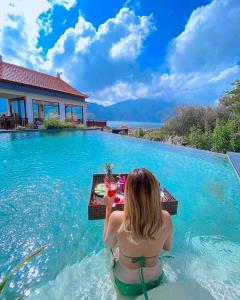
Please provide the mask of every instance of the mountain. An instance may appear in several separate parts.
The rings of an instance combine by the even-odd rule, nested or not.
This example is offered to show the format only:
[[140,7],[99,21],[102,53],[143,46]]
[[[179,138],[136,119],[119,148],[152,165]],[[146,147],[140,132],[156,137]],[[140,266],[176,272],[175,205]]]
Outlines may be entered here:
[[87,111],[89,115],[89,118],[98,119],[102,119],[114,121],[128,121],[151,122],[162,122],[168,118],[173,115],[174,107],[175,107],[173,103],[168,102],[161,100],[157,100],[141,99],[139,100],[128,100],[121,102],[105,107],[101,105],[93,103],[89,103],[87,107]]

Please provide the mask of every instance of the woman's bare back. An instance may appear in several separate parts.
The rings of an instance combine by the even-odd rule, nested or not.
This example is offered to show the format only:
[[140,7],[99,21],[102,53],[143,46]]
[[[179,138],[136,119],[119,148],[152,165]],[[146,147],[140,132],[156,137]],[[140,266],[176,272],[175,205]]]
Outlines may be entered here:
[[117,241],[117,245],[119,248],[119,262],[129,269],[135,269],[139,267],[134,263],[132,261],[131,257],[145,257],[145,267],[153,267],[157,264],[161,250],[169,250],[171,246],[172,234],[172,223],[171,218],[168,212],[163,211],[163,224],[159,230],[156,234],[154,240],[148,240],[134,241],[130,240],[126,231],[122,225],[124,218],[124,212],[115,212],[114,217],[117,222],[119,226],[116,233]]

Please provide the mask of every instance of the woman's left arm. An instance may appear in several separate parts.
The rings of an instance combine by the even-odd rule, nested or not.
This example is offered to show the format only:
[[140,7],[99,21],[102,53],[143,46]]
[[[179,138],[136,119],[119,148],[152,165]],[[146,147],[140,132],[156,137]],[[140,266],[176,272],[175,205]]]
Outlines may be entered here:
[[105,220],[104,229],[103,235],[104,241],[107,247],[111,248],[115,246],[117,242],[117,232],[119,225],[119,212],[116,211],[112,213],[111,214],[113,202],[115,197],[116,196],[112,197],[105,196],[106,206],[106,216]]

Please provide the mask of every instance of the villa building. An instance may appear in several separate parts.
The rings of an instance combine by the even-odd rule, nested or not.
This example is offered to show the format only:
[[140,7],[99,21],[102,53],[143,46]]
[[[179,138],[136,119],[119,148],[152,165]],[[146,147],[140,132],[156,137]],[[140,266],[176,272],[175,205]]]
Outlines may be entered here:
[[28,124],[34,123],[34,121],[41,121],[45,118],[57,117],[62,121],[68,120],[86,125],[86,107],[87,103],[85,100],[88,96],[80,92],[72,87],[60,78],[59,72],[56,77],[5,62],[0,55],[0,99],[7,99],[7,113],[0,117],[5,119],[5,124],[9,129],[19,125],[25,126]]

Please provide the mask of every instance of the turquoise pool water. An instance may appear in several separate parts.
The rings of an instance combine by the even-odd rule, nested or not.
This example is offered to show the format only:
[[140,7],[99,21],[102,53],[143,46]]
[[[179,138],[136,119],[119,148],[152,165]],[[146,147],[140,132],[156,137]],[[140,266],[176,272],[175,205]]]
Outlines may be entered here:
[[105,162],[113,162],[116,173],[129,171],[134,168],[143,166],[150,169],[179,201],[178,215],[173,217],[175,229],[172,257],[164,261],[164,270],[170,282],[192,280],[207,289],[215,299],[240,299],[240,183],[225,156],[207,152],[199,151],[100,132],[60,131],[44,132],[15,133],[0,134],[0,274],[6,273],[25,254],[42,245],[49,244],[48,249],[20,271],[7,287],[4,296],[12,300],[15,293],[29,295],[31,299],[117,299],[109,277],[109,255],[103,250],[102,235],[103,221],[87,221],[87,206],[90,189],[92,173],[102,172]]

